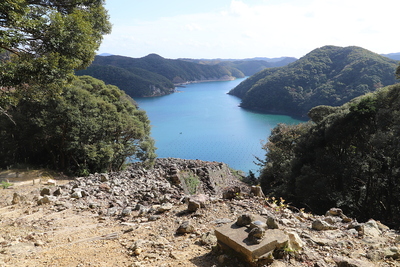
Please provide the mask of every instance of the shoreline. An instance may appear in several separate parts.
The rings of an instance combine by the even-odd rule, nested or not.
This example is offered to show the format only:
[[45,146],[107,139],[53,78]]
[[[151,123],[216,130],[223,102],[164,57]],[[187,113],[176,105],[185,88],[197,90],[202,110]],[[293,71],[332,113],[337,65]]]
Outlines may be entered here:
[[187,85],[197,83],[211,82],[226,81],[232,81],[237,79],[236,77],[230,76],[228,77],[216,79],[197,80],[192,81],[188,81],[181,83],[174,83],[174,86],[177,87],[185,87],[185,85]]

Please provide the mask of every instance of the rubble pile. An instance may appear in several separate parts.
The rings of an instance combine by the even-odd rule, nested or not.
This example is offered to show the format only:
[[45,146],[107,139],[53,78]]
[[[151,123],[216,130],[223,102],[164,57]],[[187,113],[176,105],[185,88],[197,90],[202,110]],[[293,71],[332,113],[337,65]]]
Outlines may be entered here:
[[[134,267],[153,266],[239,266],[307,266],[318,267],[349,266],[353,267],[386,266],[400,266],[400,237],[397,232],[372,219],[362,223],[346,216],[340,208],[332,208],[323,215],[314,215],[284,204],[265,198],[260,187],[250,187],[237,180],[226,165],[222,163],[175,159],[157,159],[154,169],[146,170],[139,164],[133,164],[121,172],[98,174],[77,178],[61,186],[54,183],[39,186],[33,197],[15,192],[9,194],[9,204],[7,216],[0,219],[0,266],[22,266],[22,258],[32,266],[76,266],[76,257],[70,259],[71,251],[64,252],[57,247],[77,246],[75,253],[80,252],[79,244],[86,242],[85,246],[94,249],[94,256],[82,255],[90,264],[78,266],[104,266],[105,259],[99,259],[98,255],[106,255],[110,249],[102,251],[101,247],[106,245],[105,240],[111,240],[109,245],[116,250],[114,266],[130,266]],[[63,230],[67,225],[71,231],[81,225],[70,225],[73,217],[75,222],[90,221],[96,231],[82,226],[83,235],[80,240],[73,242],[76,236]],[[14,231],[26,228],[20,237],[9,229],[9,225],[16,227]],[[23,256],[14,251],[19,247],[25,248]],[[13,217],[19,206],[22,210],[21,215]],[[123,256],[116,257],[119,253],[121,245],[124,250]],[[189,188],[197,190],[192,196],[188,193]],[[97,236],[89,237],[92,230]],[[55,233],[64,235],[56,239]],[[44,258],[49,265],[42,265]]]
[[44,187],[40,192],[40,197],[37,201],[38,204],[44,204],[53,203],[59,212],[72,206],[83,208],[99,209],[101,213],[110,216],[127,216],[132,210],[136,209],[140,210],[142,214],[146,212],[146,206],[157,204],[167,204],[160,208],[182,201],[189,192],[185,190],[188,186],[185,177],[189,176],[192,179],[197,179],[198,183],[195,192],[204,193],[210,196],[216,197],[221,194],[224,188],[228,187],[243,188],[247,187],[231,174],[230,170],[226,164],[214,162],[207,162],[196,160],[187,160],[179,159],[165,158],[156,160],[154,168],[147,170],[141,167],[141,163],[133,163],[124,171],[112,173],[92,174],[87,177],[80,177],[65,185],[59,186]]

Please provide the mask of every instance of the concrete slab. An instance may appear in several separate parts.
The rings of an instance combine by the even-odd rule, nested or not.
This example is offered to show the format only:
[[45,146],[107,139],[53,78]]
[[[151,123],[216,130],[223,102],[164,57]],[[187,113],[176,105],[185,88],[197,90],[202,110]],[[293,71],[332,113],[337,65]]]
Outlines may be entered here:
[[[220,227],[215,229],[215,234],[217,238],[220,245],[229,247],[240,254],[246,261],[252,262],[271,252],[276,248],[282,247],[289,242],[289,238],[282,230],[276,229],[270,229],[266,230],[265,237],[260,244],[255,244],[248,239],[248,234],[250,230],[246,227],[238,227],[235,223],[231,223]],[[265,218],[257,218],[255,219],[265,221]]]

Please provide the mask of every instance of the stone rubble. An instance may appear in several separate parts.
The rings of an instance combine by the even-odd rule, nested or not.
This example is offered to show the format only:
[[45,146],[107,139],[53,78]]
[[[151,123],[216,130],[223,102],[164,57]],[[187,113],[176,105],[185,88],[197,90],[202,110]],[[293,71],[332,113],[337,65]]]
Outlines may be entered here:
[[[143,169],[140,164],[133,164],[124,171],[105,174],[94,174],[87,177],[80,177],[65,185],[59,185],[55,182],[41,189],[37,194],[35,205],[58,212],[73,209],[77,211],[90,211],[103,223],[115,221],[124,227],[123,233],[118,238],[134,261],[130,266],[157,266],[168,259],[179,261],[185,260],[188,254],[187,250],[199,245],[208,249],[207,260],[214,262],[216,266],[311,266],[315,267],[350,266],[360,267],[367,266],[400,266],[400,237],[397,232],[372,219],[362,224],[344,215],[342,209],[332,208],[323,215],[313,215],[286,205],[275,206],[267,201],[259,187],[250,187],[242,183],[233,176],[227,166],[222,163],[174,159],[157,159],[154,169],[149,170]],[[188,173],[200,180],[195,195],[190,196],[184,180]],[[38,235],[31,235],[27,238],[33,247],[42,247],[47,245]],[[125,238],[124,235],[144,230],[150,232],[149,236],[134,240]],[[0,236],[0,253],[15,245],[13,241]],[[12,205],[20,205],[28,202],[23,196],[14,195]],[[239,228],[243,233],[243,240],[235,239],[235,232]],[[238,251],[246,251],[243,256],[238,253],[230,253],[231,249]],[[247,237],[251,242],[243,242]]]

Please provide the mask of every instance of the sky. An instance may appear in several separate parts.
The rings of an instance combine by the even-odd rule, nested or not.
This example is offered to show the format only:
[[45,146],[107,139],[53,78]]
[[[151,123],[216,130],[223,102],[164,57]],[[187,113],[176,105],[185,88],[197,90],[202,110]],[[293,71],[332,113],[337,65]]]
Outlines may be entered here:
[[400,4],[397,0],[368,1],[364,0],[203,0],[199,1],[181,0],[106,0],[106,5],[113,28],[112,33],[105,36],[98,53],[107,53],[137,58],[155,53],[165,58],[208,58],[240,59],[258,57],[267,57],[271,58],[285,56],[300,58],[312,50],[326,45],[345,46],[359,46],[376,53],[383,54],[400,52],[399,22],[398,12]]

